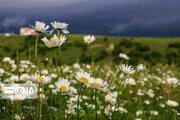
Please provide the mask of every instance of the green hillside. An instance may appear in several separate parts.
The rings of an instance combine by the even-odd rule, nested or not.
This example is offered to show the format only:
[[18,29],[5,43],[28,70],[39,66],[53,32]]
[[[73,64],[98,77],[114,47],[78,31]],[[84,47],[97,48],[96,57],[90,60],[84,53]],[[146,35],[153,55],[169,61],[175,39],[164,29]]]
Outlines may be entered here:
[[[88,45],[83,42],[83,35],[67,35],[68,39],[63,45],[61,49],[61,55],[63,56],[62,61],[64,63],[69,64],[77,62],[82,62],[89,63],[91,60],[91,56],[93,53],[94,59],[97,63],[102,63],[111,61],[117,63],[120,59],[118,56],[120,52],[128,54],[130,57],[130,64],[136,64],[136,62],[149,61],[152,63],[160,62],[165,63],[171,63],[173,59],[178,65],[180,62],[179,60],[180,56],[178,53],[180,53],[180,37],[174,38],[161,38],[139,37],[128,37],[102,36],[96,35],[96,40],[92,44]],[[31,50],[31,55],[33,58],[34,52],[34,47],[36,36],[22,36],[14,35],[7,37],[2,34],[0,36],[0,61],[3,57],[8,56],[14,58],[16,57],[16,50],[19,49],[19,55],[20,59],[29,59],[29,45]],[[44,35],[41,35],[39,40],[38,47],[38,54],[42,61],[47,57],[54,57],[53,49],[48,49],[40,39],[44,37]],[[114,44],[114,49],[109,49],[110,44]],[[52,35],[46,35],[49,39]]]

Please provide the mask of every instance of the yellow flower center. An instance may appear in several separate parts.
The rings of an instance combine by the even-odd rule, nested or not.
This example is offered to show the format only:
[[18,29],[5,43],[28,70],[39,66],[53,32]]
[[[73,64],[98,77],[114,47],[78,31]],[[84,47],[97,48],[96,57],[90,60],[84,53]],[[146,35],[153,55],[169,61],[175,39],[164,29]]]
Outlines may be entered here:
[[86,40],[89,42],[91,42],[93,40],[90,38]]
[[70,108],[71,112],[73,109],[74,108]]
[[42,95],[39,97],[42,99],[46,98]]
[[175,82],[175,80],[171,80],[171,82]]
[[62,92],[63,91],[68,90],[66,89],[68,88],[64,85],[59,88]]
[[15,79],[14,77],[13,81],[17,81],[16,77]]
[[9,63],[11,64],[11,65],[15,63],[13,61]]
[[174,104],[170,103],[169,106],[174,106]]
[[127,75],[129,72],[130,71],[126,71]]
[[17,97],[12,100],[14,101],[18,101],[22,100],[18,97]]
[[91,85],[92,89],[94,85],[97,89],[98,86],[100,89],[101,85],[98,83],[94,83]]
[[51,42],[52,47],[53,46],[53,42]]
[[113,100],[110,98],[107,100],[110,102]]
[[31,82],[28,82],[28,84],[31,84]]
[[42,74],[47,75],[47,73],[45,72]]
[[1,87],[0,90],[1,91],[2,91]]
[[121,112],[125,112],[125,110],[123,109],[121,109]]
[[130,84],[130,81],[127,81],[127,84]]
[[89,80],[87,78],[83,77],[81,77],[80,80],[83,81],[84,84],[88,84],[89,82]]
[[28,77],[23,77],[23,80],[26,80],[27,78]]
[[35,79],[38,83],[39,79],[41,83],[42,81],[43,83],[44,79],[43,77],[39,77]]

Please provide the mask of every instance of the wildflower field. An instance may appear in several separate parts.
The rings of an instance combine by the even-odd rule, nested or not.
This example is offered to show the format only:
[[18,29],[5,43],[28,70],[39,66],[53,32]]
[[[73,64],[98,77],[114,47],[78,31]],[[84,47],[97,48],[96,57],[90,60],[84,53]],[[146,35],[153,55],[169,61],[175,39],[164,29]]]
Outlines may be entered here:
[[[180,97],[179,89],[180,91],[179,57],[179,38],[171,38],[167,39],[159,38],[121,38],[122,40],[118,42],[118,37],[107,37],[91,35],[81,35],[81,38],[74,35],[69,36],[68,24],[64,23],[56,22],[51,23],[53,30],[49,30],[49,26],[42,22],[36,21],[34,26],[29,25],[39,33],[35,36],[23,36],[19,39],[24,39],[17,42],[18,44],[14,41],[14,44],[6,44],[2,43],[0,47],[1,54],[0,71],[0,91],[2,93],[6,85],[21,84],[26,84],[28,85],[37,84],[37,98],[31,99],[27,96],[22,94],[12,95],[7,99],[3,99],[3,94],[1,94],[0,111],[0,118],[3,120],[11,120],[13,119],[22,120],[105,120],[113,119],[114,120],[180,120],[180,109],[179,105]],[[10,39],[17,38],[17,36],[9,36]],[[158,41],[158,39],[163,39],[165,42]],[[151,44],[151,39],[156,39]],[[74,38],[73,42],[69,41]],[[6,40],[8,43],[8,36]],[[75,48],[74,45],[80,49]]]

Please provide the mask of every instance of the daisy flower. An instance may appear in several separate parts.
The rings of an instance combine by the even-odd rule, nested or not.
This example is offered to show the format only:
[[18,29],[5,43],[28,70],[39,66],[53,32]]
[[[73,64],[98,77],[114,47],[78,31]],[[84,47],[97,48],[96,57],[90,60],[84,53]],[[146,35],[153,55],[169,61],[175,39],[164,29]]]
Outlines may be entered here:
[[10,78],[10,80],[15,82],[19,81],[19,77],[16,75],[12,75]]
[[88,35],[83,37],[84,41],[84,43],[88,43],[87,44],[94,42],[92,41],[95,41],[96,37],[95,39],[95,36],[92,36]]
[[120,57],[124,59],[129,60],[129,58],[126,54],[122,53],[120,53],[119,56]]
[[100,89],[101,90],[103,88],[108,86],[108,83],[106,82],[102,82],[104,81],[100,78],[95,78],[97,79],[93,78],[93,80],[91,84],[90,85],[91,88],[96,89]]
[[122,113],[128,113],[127,109],[123,108],[124,107],[119,107],[119,109],[122,115]]
[[32,83],[32,81],[26,81],[26,85],[27,84],[31,85]]
[[63,92],[67,91],[69,88],[70,83],[67,79],[61,78],[56,82],[55,83],[55,84],[58,89]]
[[129,75],[127,74],[132,74],[136,71],[132,68],[130,68],[132,67],[124,64],[121,66],[120,65],[120,69],[124,74]]
[[172,107],[177,107],[179,104],[175,101],[169,100],[165,103],[168,105]]
[[52,78],[56,78],[57,76],[57,75],[53,73],[49,76]]
[[139,64],[137,67],[138,72],[139,71],[141,71],[145,70],[145,66],[143,64]]
[[5,72],[6,71],[2,68],[0,68],[0,76],[2,76]]
[[89,73],[82,71],[78,72],[77,71],[75,78],[76,76],[76,79],[80,81],[82,83],[86,85],[87,85],[93,82],[93,81]]
[[73,66],[75,69],[79,69],[80,67],[81,66],[77,63],[76,62]]
[[3,60],[3,62],[8,62],[12,59],[8,57],[4,57]]
[[21,120],[21,117],[19,115],[15,114],[14,119],[17,120]]
[[42,83],[46,84],[51,82],[51,78],[49,76],[45,76],[45,75],[40,76],[40,74],[35,73],[35,74],[31,76],[31,80],[35,82]]
[[154,110],[151,110],[151,114],[154,115],[158,115],[158,112]]
[[168,78],[167,81],[169,84],[177,84],[179,80],[176,78]]
[[132,78],[126,78],[126,80],[124,82],[125,84],[130,85],[136,85],[135,80]]
[[29,24],[31,28],[35,30],[35,31],[39,33],[43,33],[46,32],[46,31],[49,27],[49,25],[46,26],[46,23],[38,21],[35,21],[35,26],[33,26]]
[[61,46],[67,39],[66,37],[61,35],[60,38],[60,40],[55,34],[54,36],[49,39],[51,40],[49,40],[45,37],[42,39],[41,39],[45,44],[48,48],[57,47]]
[[137,117],[138,116],[143,114],[143,112],[144,111],[140,110],[136,112]]
[[29,79],[31,77],[27,74],[23,74],[20,76],[20,80],[25,81]]
[[48,70],[43,70],[40,72],[44,75],[48,75]]
[[62,23],[54,21],[55,22],[51,22],[51,26],[52,25],[54,29],[50,32],[52,33],[54,30],[55,29],[56,30],[60,30],[65,34],[69,34],[69,31],[67,30],[68,24],[64,23]]
[[25,99],[26,97],[24,95],[18,94],[17,95],[13,95],[9,96],[10,100],[13,101],[21,101]]
[[15,63],[15,61],[14,60],[10,60],[9,63],[10,65],[11,63],[11,65]]

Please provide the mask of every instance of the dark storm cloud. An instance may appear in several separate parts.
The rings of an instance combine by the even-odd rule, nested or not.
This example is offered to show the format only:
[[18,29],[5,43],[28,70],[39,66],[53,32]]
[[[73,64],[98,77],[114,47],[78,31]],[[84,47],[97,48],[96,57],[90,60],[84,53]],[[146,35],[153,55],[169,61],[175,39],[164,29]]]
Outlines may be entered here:
[[[0,28],[0,32],[8,32],[15,31],[16,33],[19,31],[19,27],[28,26],[28,22],[29,23],[33,24],[35,20],[43,21],[49,24],[50,22],[55,20],[69,23],[69,29],[71,33],[97,34],[108,35],[134,36],[180,36],[179,32],[180,30],[180,14],[179,16],[180,6],[179,8],[180,0],[174,0],[173,1],[167,0],[65,0],[45,0],[41,0],[37,2],[34,0],[17,0],[12,4],[6,3],[11,0],[7,0],[7,2],[0,2],[0,13],[1,17],[0,20]],[[18,22],[12,22],[13,18],[16,21],[19,19],[19,24]],[[8,26],[8,21],[10,23]]]

